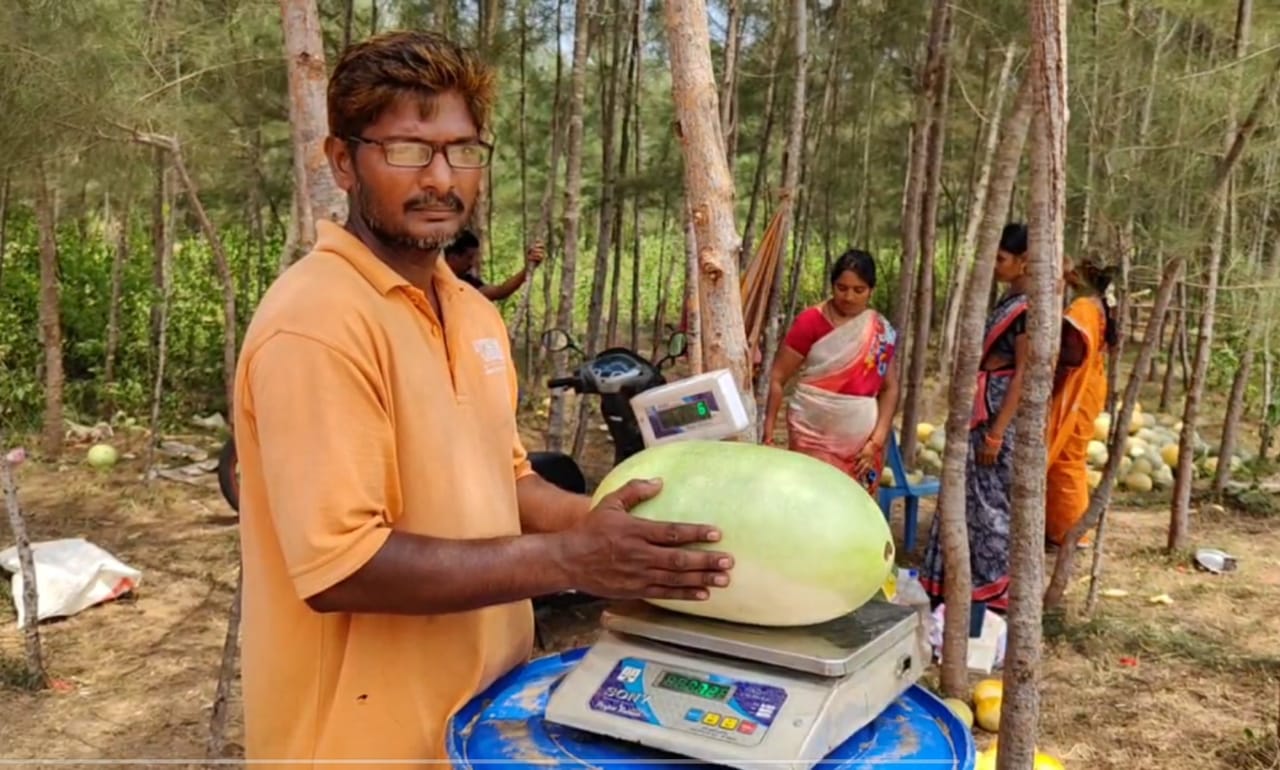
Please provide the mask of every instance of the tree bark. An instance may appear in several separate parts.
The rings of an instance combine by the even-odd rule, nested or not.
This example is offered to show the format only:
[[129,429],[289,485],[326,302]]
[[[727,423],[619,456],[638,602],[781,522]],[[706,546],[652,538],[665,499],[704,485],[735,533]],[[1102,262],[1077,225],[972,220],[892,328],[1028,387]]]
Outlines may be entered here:
[[58,249],[56,235],[56,218],[52,191],[45,167],[40,162],[37,181],[36,210],[39,243],[40,289],[39,320],[44,349],[45,389],[42,443],[42,451],[50,458],[55,458],[62,451],[64,434],[63,419],[63,391],[64,387],[63,336],[60,315],[60,292],[58,274]]
[[[610,255],[616,231],[615,220],[617,177],[620,153],[615,147],[617,132],[618,83],[622,69],[619,65],[621,32],[615,22],[607,32],[600,28],[601,39],[612,43],[606,63],[601,63],[600,84],[602,110],[600,199],[598,209],[595,261],[589,298],[587,327],[584,350],[588,357],[595,355],[600,345],[605,286],[610,272]],[[595,399],[579,399],[577,419],[572,444],[572,454],[575,459],[580,458],[590,420],[590,409]],[[618,0],[613,0],[609,18],[617,19]]]
[[120,307],[124,266],[128,257],[130,218],[130,202],[126,196],[113,226],[116,243],[113,257],[110,278],[110,290],[103,382],[106,392],[105,417],[109,419],[114,410],[114,401],[110,395],[115,377],[115,363],[119,345],[120,321]]
[[683,304],[687,321],[687,347],[689,352],[690,374],[695,375],[704,372],[704,357],[702,343],[702,316],[700,306],[699,271],[697,237],[693,222],[692,205],[686,192],[683,202],[684,246],[685,283]]
[[185,164],[183,150],[177,138],[168,138],[174,166],[187,193],[188,200],[213,253],[216,271],[219,277],[223,294],[224,327],[223,332],[224,342],[223,351],[224,367],[225,407],[228,418],[233,413],[237,344],[236,292],[229,259],[224,246],[200,199],[198,190]]
[[[924,382],[933,311],[934,283],[934,263],[937,239],[937,216],[942,190],[942,170],[946,132],[946,116],[950,79],[949,52],[952,34],[950,0],[936,0],[933,13],[942,15],[942,31],[936,50],[930,50],[928,89],[932,102],[925,142],[925,177],[919,207],[919,222],[920,226],[918,272],[913,310],[916,322],[910,327],[912,339],[907,375],[904,379],[901,446],[904,458],[913,468],[916,445],[916,431]],[[901,353],[905,353],[906,336],[901,336],[899,344]]]
[[738,53],[741,34],[743,17],[740,0],[728,0],[728,12],[726,24],[726,34],[719,105],[721,130],[729,168],[733,167],[737,112],[736,95],[736,83],[738,63]]
[[38,620],[38,599],[35,564],[24,516],[19,504],[15,469],[17,462],[14,458],[15,454],[21,456],[22,450],[10,450],[0,447],[0,473],[5,499],[9,523],[15,539],[23,590],[21,598],[24,618],[23,630],[25,658],[30,685],[43,688],[47,683],[47,679],[40,638]]
[[[754,227],[762,190],[766,185],[766,172],[776,116],[779,90],[777,84],[785,24],[775,21],[770,35],[769,52],[766,60],[770,62],[764,101],[766,111],[759,137],[756,163],[746,218],[743,228],[743,239],[739,261],[739,270],[745,270],[753,254],[754,242]],[[770,5],[776,19],[779,0],[771,0]]]
[[[544,189],[540,204],[535,240],[543,240],[548,258],[546,266],[542,268],[543,332],[548,329],[553,318],[552,297],[553,258],[556,252],[556,233],[552,224],[558,177],[567,129],[561,118],[561,108],[563,104],[562,82],[563,58],[557,51],[555,64],[553,110],[548,122],[551,139],[550,159],[544,182]],[[530,307],[533,284],[531,275],[524,288],[517,314],[517,323],[524,319],[527,338],[531,336],[532,318]],[[547,361],[544,350],[536,355],[529,351],[534,389],[540,388],[543,368]],[[557,0],[555,30],[556,40],[561,36],[564,0]],[[522,21],[522,50],[527,49],[527,16]],[[522,2],[522,13],[528,12]],[[522,168],[526,165],[522,152]],[[522,101],[525,95],[522,88]]]
[[[630,106],[633,112],[634,175],[639,178],[642,172],[643,126],[641,107],[643,79],[643,36],[646,7],[644,0],[635,0],[632,16],[633,31],[632,42],[634,67],[632,75]],[[632,193],[632,270],[630,328],[630,349],[638,351],[640,343],[639,334],[641,314],[642,250],[642,194],[637,191]]]
[[228,715],[228,703],[233,683],[238,673],[239,643],[239,634],[242,612],[243,569],[238,564],[236,586],[228,615],[228,624],[222,652],[214,698],[211,709],[210,730],[206,748],[206,758],[215,760],[223,758],[226,742],[225,737]]
[[916,298],[918,272],[921,268],[921,240],[924,216],[923,207],[929,167],[929,146],[935,114],[936,92],[941,86],[942,63],[950,24],[949,0],[934,0],[925,62],[920,74],[916,104],[917,116],[910,143],[908,174],[904,190],[902,225],[902,256],[900,264],[899,283],[892,321],[898,336],[899,344],[893,365],[898,367],[905,385],[900,405],[903,415],[899,443],[904,463],[913,469],[916,443],[915,422],[907,423],[909,414],[913,420],[916,408],[909,403],[919,397],[908,381],[910,357],[907,342],[913,339],[913,305]]
[[1063,0],[1028,0],[1032,49],[1030,73],[1034,96],[1028,226],[1030,230],[1028,336],[1028,360],[1016,421],[1010,543],[1010,599],[997,770],[1031,767],[1036,748],[1039,711],[1039,677],[1041,642],[1046,459],[1043,440],[1060,335],[1062,257],[1064,229],[1068,111],[1066,4]]
[[1011,43],[1006,47],[1004,62],[988,108],[987,130],[982,161],[970,194],[971,203],[966,226],[956,258],[956,266],[946,307],[939,368],[945,372],[955,360],[955,345],[959,319],[961,300],[975,254],[980,226],[985,219],[988,189],[993,165],[998,146],[1007,82],[1012,72],[1017,46]]
[[[793,33],[793,52],[795,56],[790,122],[786,151],[781,205],[785,207],[779,234],[784,251],[794,229],[800,192],[800,179],[804,158],[805,100],[808,53],[807,31],[808,27],[806,0],[794,0],[791,5],[791,21]],[[766,329],[761,364],[756,381],[756,403],[764,403],[767,397],[773,363],[776,353],[780,323],[781,289],[786,259],[779,259],[776,265],[766,309]],[[764,424],[763,419],[755,432],[757,441],[772,432],[774,426]],[[795,269],[800,270],[798,262]]]
[[328,77],[319,15],[315,0],[280,0],[289,90],[289,114],[294,156],[294,184],[300,190],[305,191],[304,206],[300,207],[299,246],[302,253],[309,251],[315,240],[315,221],[322,219],[343,223],[347,215],[346,197],[331,174],[324,148],[324,140],[328,133],[326,94]]
[[4,264],[5,250],[7,239],[8,216],[11,186],[10,176],[6,173],[4,177],[2,186],[0,186],[0,287],[3,287]]
[[[171,199],[172,184],[168,179],[170,173],[166,170],[159,181],[160,199],[157,204],[157,210],[167,212],[168,222],[161,220],[156,224],[161,239],[155,245],[155,270],[161,283],[158,288],[160,296],[153,309],[156,326],[156,351],[150,408],[149,435],[145,464],[148,479],[159,478],[151,473],[155,460],[155,453],[161,441],[160,418],[164,381],[167,359],[169,312],[171,305],[171,272],[173,245],[172,234],[175,230],[177,207]],[[228,418],[228,425],[232,425],[234,421]]]
[[954,368],[951,373],[946,434],[954,439],[946,441],[938,510],[941,544],[944,556],[946,613],[943,638],[942,687],[949,696],[968,697],[967,648],[971,594],[971,569],[966,518],[966,465],[969,441],[960,439],[968,436],[980,361],[985,312],[992,286],[995,255],[1024,150],[1033,107],[1031,78],[1027,76],[1022,82],[1001,137],[974,262],[961,303]]
[[1225,235],[1230,184],[1233,170],[1243,154],[1245,145],[1261,123],[1266,108],[1280,90],[1280,56],[1267,81],[1259,93],[1251,111],[1238,128],[1228,150],[1215,169],[1209,200],[1212,219],[1203,312],[1197,339],[1195,358],[1187,391],[1179,445],[1186,450],[1179,453],[1171,505],[1167,550],[1172,553],[1185,547],[1188,533],[1192,479],[1194,438],[1213,340],[1216,302],[1221,260]]
[[[579,241],[580,211],[579,197],[582,184],[582,154],[584,127],[584,108],[586,81],[586,68],[589,50],[589,0],[577,0],[575,7],[574,42],[566,156],[567,160],[564,206],[562,218],[563,236],[563,259],[560,273],[559,302],[556,315],[556,325],[567,332],[572,330],[576,288],[576,264]],[[562,391],[552,393],[549,411],[546,443],[548,451],[561,451],[564,439],[564,395]],[[553,355],[553,369],[557,377],[566,375],[566,352],[560,351]]]
[[728,167],[719,126],[717,96],[712,68],[706,4],[701,0],[671,0],[662,5],[670,49],[672,84],[678,135],[684,156],[684,178],[690,201],[692,228],[696,236],[702,336],[702,364],[705,370],[730,369],[748,412],[749,430],[743,434],[755,436],[756,406],[752,392],[737,267],[740,243],[734,221],[733,180]]
[[[1234,378],[1223,424],[1223,431],[1218,453],[1218,462],[1213,482],[1213,495],[1218,498],[1222,498],[1231,475],[1231,459],[1235,452],[1244,404],[1246,387],[1251,377],[1254,360],[1259,344],[1268,329],[1260,314],[1255,314],[1247,329],[1245,341],[1240,352],[1240,362]],[[1256,296],[1260,307],[1271,307],[1270,297],[1275,293],[1274,284],[1280,277],[1280,234],[1273,238],[1273,252],[1264,274],[1263,285],[1269,287],[1259,289]]]

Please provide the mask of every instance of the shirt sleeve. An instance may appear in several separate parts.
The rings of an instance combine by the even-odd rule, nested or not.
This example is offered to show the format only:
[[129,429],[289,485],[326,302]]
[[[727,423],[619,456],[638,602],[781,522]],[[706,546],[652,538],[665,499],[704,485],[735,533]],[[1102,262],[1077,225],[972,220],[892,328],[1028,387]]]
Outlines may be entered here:
[[818,322],[822,320],[820,313],[816,308],[808,308],[797,315],[791,327],[784,338],[784,343],[803,356],[807,356],[814,343],[821,337],[821,329]]
[[388,489],[397,489],[394,430],[374,377],[346,355],[323,342],[295,333],[278,333],[257,350],[248,366],[247,385],[253,417],[251,426],[260,450],[261,469],[271,520],[299,598],[304,599],[324,591],[355,573],[380,549],[390,535],[398,501],[388,500]]
[[[519,434],[518,419],[514,419],[512,430],[512,453],[514,478],[518,481],[522,478],[534,473],[527,451]],[[507,369],[508,385],[513,413],[518,417],[519,403],[519,377],[513,362],[510,346],[510,340],[504,330],[498,337],[502,342],[508,364]]]

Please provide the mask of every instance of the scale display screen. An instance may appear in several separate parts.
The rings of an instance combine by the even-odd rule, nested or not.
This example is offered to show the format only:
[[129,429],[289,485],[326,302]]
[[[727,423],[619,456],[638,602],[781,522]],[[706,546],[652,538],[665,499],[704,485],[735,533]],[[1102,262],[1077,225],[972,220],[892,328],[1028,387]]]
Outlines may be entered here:
[[693,401],[657,411],[657,417],[665,428],[671,429],[709,420],[713,417],[706,399],[698,399]]
[[717,701],[724,701],[728,696],[731,689],[730,685],[719,684],[669,671],[666,671],[657,683],[659,687]]

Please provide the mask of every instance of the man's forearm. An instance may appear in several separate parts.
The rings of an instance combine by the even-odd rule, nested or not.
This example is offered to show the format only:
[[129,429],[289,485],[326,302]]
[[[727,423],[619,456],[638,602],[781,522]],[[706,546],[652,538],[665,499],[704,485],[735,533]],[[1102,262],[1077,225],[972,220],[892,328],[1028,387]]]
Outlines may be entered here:
[[460,612],[572,589],[565,570],[557,563],[557,543],[554,535],[532,535],[474,540],[456,540],[393,532],[378,552],[352,576],[306,601],[316,612],[376,613],[406,615],[424,615]]
[[523,285],[527,278],[527,268],[511,276],[502,284],[495,286],[485,286],[481,293],[491,300],[495,301],[499,301],[507,298]]
[[516,485],[517,497],[521,523],[524,531],[534,533],[560,532],[575,525],[591,511],[591,497],[566,491],[534,473],[521,478]]

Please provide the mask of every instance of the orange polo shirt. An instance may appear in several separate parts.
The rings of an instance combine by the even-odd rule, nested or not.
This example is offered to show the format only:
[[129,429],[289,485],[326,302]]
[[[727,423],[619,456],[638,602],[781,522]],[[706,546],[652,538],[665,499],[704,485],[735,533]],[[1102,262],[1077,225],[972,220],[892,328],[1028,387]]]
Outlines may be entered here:
[[247,758],[302,760],[382,760],[442,760],[449,717],[470,698],[529,655],[534,637],[530,601],[437,616],[316,613],[303,601],[358,571],[394,530],[446,538],[486,538],[520,533],[515,480],[531,472],[515,423],[516,378],[504,324],[493,304],[454,276],[442,258],[433,276],[445,323],[440,324],[424,293],[399,276],[342,227],[321,221],[315,250],[287,270],[267,291],[247,331],[237,369],[234,418],[241,477],[240,519],[243,562],[243,690]]

